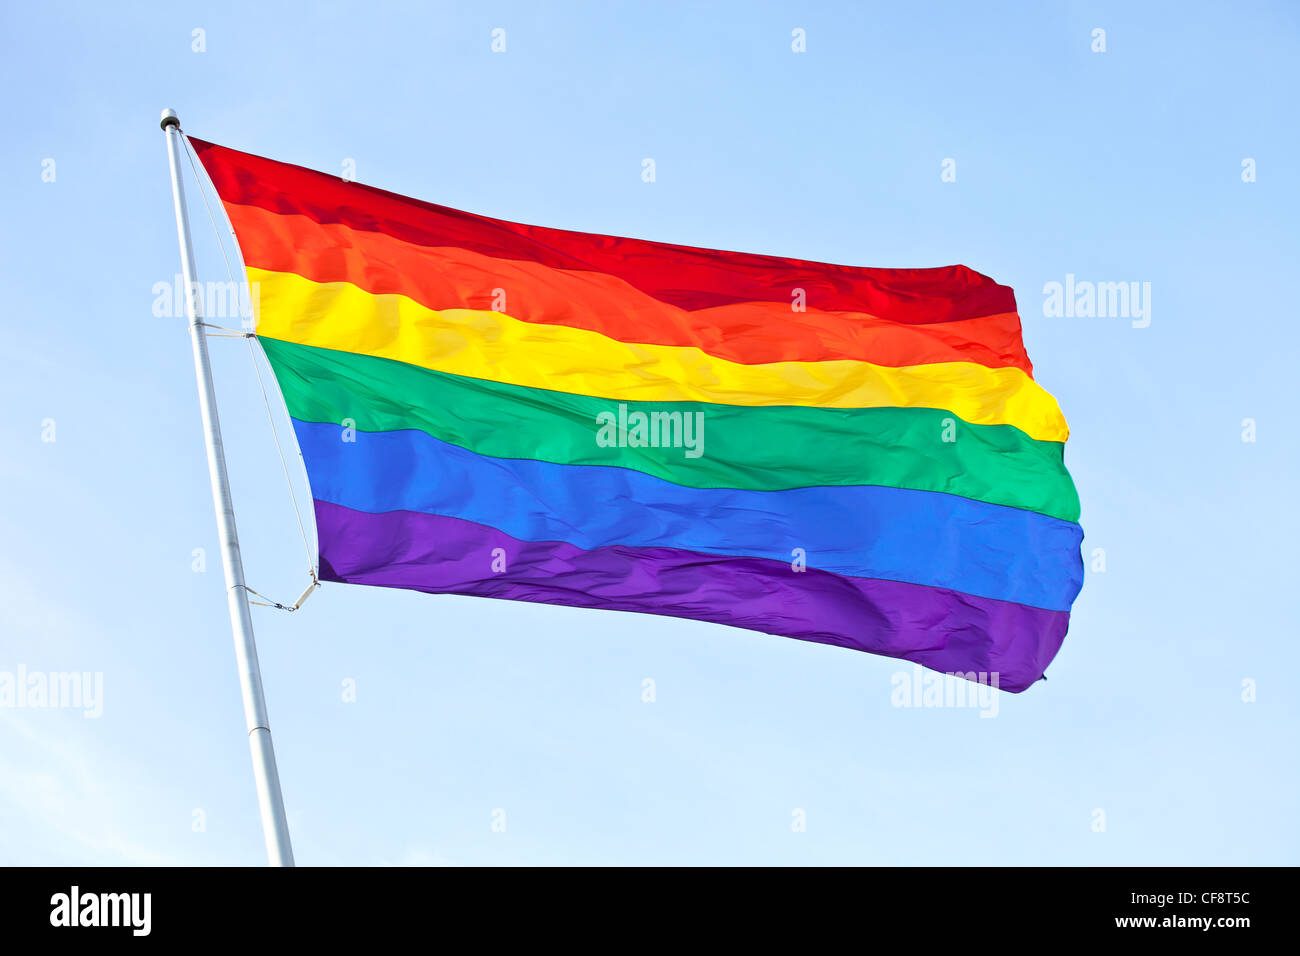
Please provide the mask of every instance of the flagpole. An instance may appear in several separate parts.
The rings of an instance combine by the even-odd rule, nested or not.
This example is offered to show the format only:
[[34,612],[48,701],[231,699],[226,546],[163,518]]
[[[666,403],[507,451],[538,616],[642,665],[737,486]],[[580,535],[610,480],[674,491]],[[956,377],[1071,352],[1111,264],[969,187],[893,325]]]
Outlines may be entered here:
[[294,866],[294,861],[263,692],[225,459],[197,280],[180,163],[181,133],[178,116],[169,108],[162,113],[161,126],[166,136],[178,237],[186,292],[185,300],[198,384],[199,399],[227,593],[256,788],[269,863],[274,866]]

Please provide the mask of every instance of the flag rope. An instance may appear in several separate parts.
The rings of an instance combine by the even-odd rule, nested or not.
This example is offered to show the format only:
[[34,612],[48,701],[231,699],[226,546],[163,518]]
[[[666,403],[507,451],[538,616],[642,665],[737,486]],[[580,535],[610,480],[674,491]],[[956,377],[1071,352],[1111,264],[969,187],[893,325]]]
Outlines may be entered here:
[[[308,571],[312,582],[295,603],[291,606],[277,602],[245,585],[243,590],[264,598],[267,603],[252,601],[249,603],[289,611],[297,610],[320,584],[310,543],[305,530],[305,525],[287,465],[253,344],[256,335],[254,331],[238,331],[204,321],[203,325],[208,328],[220,329],[222,333],[205,333],[212,337],[239,337],[248,340],[250,359],[258,381],[271,431],[308,562]],[[207,195],[203,177],[199,175],[194,149],[187,136],[182,131],[181,136],[206,211],[225,264],[230,283],[235,286],[233,269]],[[250,319],[255,319],[252,312],[250,296]]]
[[246,331],[236,330],[204,321],[199,323],[202,327],[221,330],[220,332],[214,333],[204,333],[211,337],[225,337],[248,338],[253,337],[253,333]]

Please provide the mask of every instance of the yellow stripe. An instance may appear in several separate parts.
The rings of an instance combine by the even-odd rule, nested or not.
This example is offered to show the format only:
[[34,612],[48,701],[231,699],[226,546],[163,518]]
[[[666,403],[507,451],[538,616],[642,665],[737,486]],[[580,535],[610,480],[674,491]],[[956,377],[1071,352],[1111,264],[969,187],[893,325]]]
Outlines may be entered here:
[[499,312],[462,309],[432,310],[400,294],[375,295],[346,282],[317,283],[297,275],[250,268],[248,274],[260,301],[257,334],[294,343],[388,358],[443,372],[515,385],[628,401],[694,401],[733,405],[789,405],[849,408],[910,406],[944,409],[973,424],[1012,424],[1036,440],[1065,441],[1069,431],[1054,398],[1018,368],[992,369],[976,363],[950,362],[896,368],[852,360],[745,365],[710,356],[697,348],[624,343],[590,331],[563,326],[526,323]]

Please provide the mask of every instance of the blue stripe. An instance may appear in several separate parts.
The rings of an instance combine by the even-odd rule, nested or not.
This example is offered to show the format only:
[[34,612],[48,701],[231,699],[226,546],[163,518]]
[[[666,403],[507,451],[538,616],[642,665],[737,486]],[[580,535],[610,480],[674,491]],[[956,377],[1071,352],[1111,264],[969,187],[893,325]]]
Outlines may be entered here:
[[[801,548],[808,566],[843,575],[909,582],[1067,612],[1082,583],[1080,525],[1032,512],[941,493],[874,486],[826,486],[773,491],[688,488],[628,469],[484,457],[416,430],[344,434],[341,426],[293,420],[315,498],[359,511],[378,513],[401,510],[449,516],[494,527],[519,540],[564,542],[586,550],[616,545],[669,548],[792,562]],[[683,450],[664,448],[663,454],[681,454]]]

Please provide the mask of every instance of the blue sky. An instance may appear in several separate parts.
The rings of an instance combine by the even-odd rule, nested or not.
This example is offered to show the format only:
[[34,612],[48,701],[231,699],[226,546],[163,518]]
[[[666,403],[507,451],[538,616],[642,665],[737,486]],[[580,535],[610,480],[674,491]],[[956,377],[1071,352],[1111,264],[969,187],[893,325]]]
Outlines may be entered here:
[[[261,863],[264,859],[226,611],[185,320],[153,315],[154,285],[180,271],[159,110],[174,106],[188,133],[226,145],[334,172],[351,159],[361,182],[480,213],[553,226],[873,266],[966,264],[1015,288],[1038,381],[1057,396],[1073,430],[1066,456],[1082,497],[1088,577],[1049,681],[999,701],[994,720],[971,708],[898,708],[890,702],[900,661],[686,621],[327,584],[295,615],[255,608],[258,647],[299,863],[1294,864],[1300,861],[1297,800],[1296,406],[1300,9],[1289,3],[951,3],[925,4],[322,4],[308,16],[291,4],[6,4],[0,12],[1,234],[0,672],[102,674],[101,717],[73,708],[0,708],[0,863]],[[305,560],[245,344],[211,340],[249,584],[290,602],[306,584]],[[1044,284],[1076,280],[1150,283],[1151,320],[1044,316]],[[191,185],[200,278],[223,279],[221,254]],[[807,52],[791,52],[793,29],[806,30]],[[656,160],[656,182],[641,181],[642,159]],[[491,52],[493,29],[505,29],[506,52]]]

